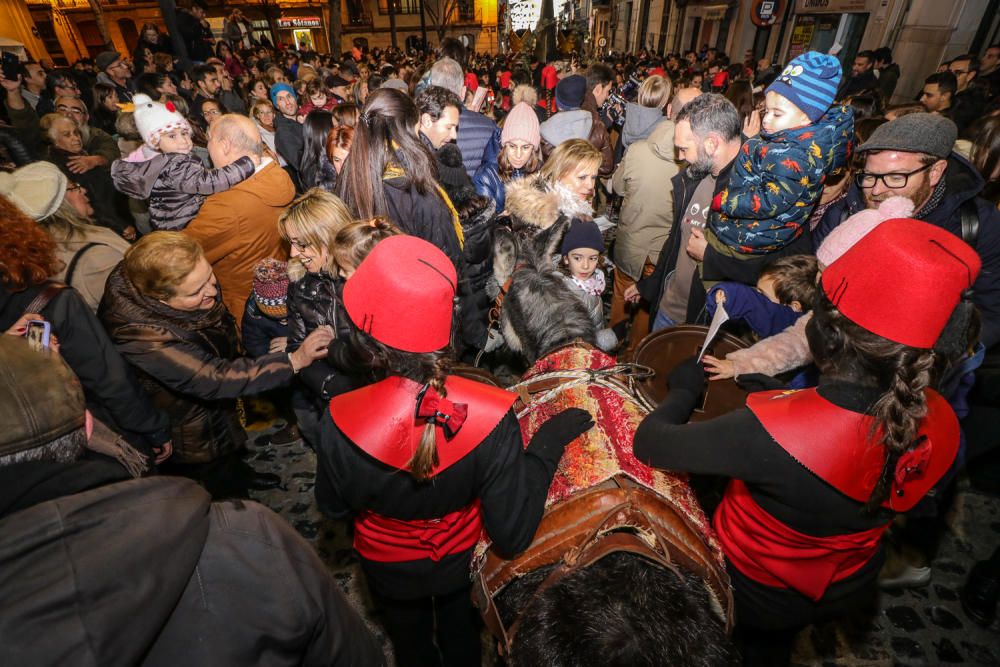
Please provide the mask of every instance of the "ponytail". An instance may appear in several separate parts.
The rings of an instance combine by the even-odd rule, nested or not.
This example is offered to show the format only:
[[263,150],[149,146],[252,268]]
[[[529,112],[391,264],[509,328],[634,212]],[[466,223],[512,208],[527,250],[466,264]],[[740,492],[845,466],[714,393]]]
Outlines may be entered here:
[[[419,445],[417,449],[407,465],[413,477],[420,482],[426,481],[439,461],[436,442],[436,430],[437,426],[433,419],[428,419],[424,427]],[[440,356],[433,365],[432,376],[428,381],[429,386],[438,393],[440,398],[445,398],[447,394],[445,386],[445,381],[450,364],[448,359]]]

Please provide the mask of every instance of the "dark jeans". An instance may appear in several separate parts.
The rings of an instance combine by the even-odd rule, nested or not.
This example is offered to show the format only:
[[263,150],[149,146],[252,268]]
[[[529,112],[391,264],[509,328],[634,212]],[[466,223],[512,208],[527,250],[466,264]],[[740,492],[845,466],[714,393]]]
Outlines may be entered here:
[[479,667],[481,660],[480,625],[479,616],[471,601],[469,588],[464,588],[452,594],[414,600],[396,600],[379,595],[372,591],[372,596],[382,613],[383,624],[392,643],[398,667]]

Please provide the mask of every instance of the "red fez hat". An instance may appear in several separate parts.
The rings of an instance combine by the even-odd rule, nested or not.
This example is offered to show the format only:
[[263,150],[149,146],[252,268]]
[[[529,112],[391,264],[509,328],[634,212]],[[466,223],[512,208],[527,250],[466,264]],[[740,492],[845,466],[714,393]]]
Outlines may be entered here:
[[938,227],[914,219],[892,219],[884,222],[868,234],[825,270],[822,276],[822,286],[826,295],[845,317],[867,330],[889,340],[916,348],[932,348],[936,342],[965,291],[971,287],[981,269],[981,261],[975,250],[956,236]]
[[457,282],[456,269],[448,257],[431,243],[413,236],[399,235],[380,241],[346,282],[343,291],[344,308],[355,326],[387,346],[407,352],[424,353],[440,350],[450,344],[453,304]]

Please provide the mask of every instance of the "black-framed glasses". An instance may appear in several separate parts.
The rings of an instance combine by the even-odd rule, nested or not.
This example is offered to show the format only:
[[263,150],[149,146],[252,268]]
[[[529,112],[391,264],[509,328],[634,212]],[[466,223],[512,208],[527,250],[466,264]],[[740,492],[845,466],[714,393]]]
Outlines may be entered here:
[[936,163],[933,162],[910,172],[902,173],[875,174],[864,172],[858,172],[855,176],[855,180],[858,186],[865,189],[874,188],[880,179],[884,186],[889,189],[898,189],[906,187],[910,177],[916,174],[927,170]]

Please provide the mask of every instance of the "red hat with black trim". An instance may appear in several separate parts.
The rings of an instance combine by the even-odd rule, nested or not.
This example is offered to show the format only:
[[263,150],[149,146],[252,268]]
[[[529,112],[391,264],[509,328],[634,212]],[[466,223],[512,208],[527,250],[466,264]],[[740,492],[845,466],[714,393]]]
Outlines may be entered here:
[[387,346],[407,352],[426,353],[440,350],[450,344],[453,307],[457,283],[457,273],[451,261],[440,249],[428,242],[413,236],[401,235],[387,238],[379,242],[345,283],[343,294],[345,310],[355,326]]
[[824,293],[845,317],[867,330],[889,340],[916,348],[930,349],[934,346],[963,295],[973,284],[981,268],[981,261],[976,251],[959,238],[943,229],[918,220],[900,218],[885,221],[865,236],[824,271],[821,280]]

